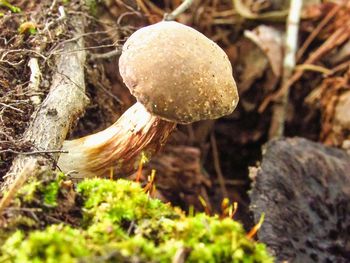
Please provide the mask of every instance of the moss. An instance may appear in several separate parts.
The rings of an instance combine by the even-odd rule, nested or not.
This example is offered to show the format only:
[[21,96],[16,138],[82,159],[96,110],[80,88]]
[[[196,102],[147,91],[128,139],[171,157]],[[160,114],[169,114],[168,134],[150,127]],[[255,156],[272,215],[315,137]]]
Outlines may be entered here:
[[20,188],[18,192],[18,196],[22,197],[24,202],[28,203],[32,202],[35,198],[35,196],[39,186],[40,186],[41,182],[36,180],[26,184]]
[[10,4],[8,1],[4,0],[0,0],[0,7],[6,7],[14,13],[18,13],[22,11],[21,10],[20,8]]
[[85,180],[77,185],[77,191],[82,199],[83,220],[82,227],[77,228],[61,225],[52,225],[41,231],[33,231],[27,234],[17,231],[7,238],[0,251],[4,256],[0,257],[4,262],[133,262],[172,262],[175,255],[184,253],[187,262],[274,262],[268,254],[264,245],[248,239],[241,224],[228,218],[224,219],[199,213],[193,216],[185,216],[184,213],[156,199],[150,198],[138,184],[124,180],[113,181],[100,179]]
[[82,194],[86,201],[84,206],[85,210],[85,219],[91,223],[97,223],[106,220],[110,221],[112,223],[121,223],[127,221],[143,220],[151,218],[155,220],[165,216],[170,217],[178,216],[170,206],[163,203],[159,200],[149,198],[138,184],[125,180],[119,180],[116,182],[111,182],[110,180],[96,179],[82,181],[78,186],[77,191]]
[[76,262],[78,258],[89,255],[89,251],[86,245],[86,241],[82,235],[80,230],[69,228],[71,227],[60,225],[54,225],[49,227],[44,231],[34,231],[30,233],[28,237],[24,239],[24,234],[20,231],[15,232],[6,242],[2,247],[3,256],[4,254],[7,259],[4,258],[3,261],[23,263],[28,262],[38,263],[43,262],[66,262],[64,263]]
[[44,202],[45,204],[51,206],[57,206],[57,199],[60,188],[60,186],[62,182],[66,177],[63,173],[60,172],[56,174],[56,179],[46,185],[45,185],[41,188],[42,194],[43,192]]
[[37,25],[34,23],[30,21],[25,22],[21,23],[18,29],[18,32],[21,34],[29,34],[33,35],[37,33]]
[[[74,190],[72,195],[69,194],[70,189],[66,187],[61,186],[66,177],[63,173],[58,172],[54,173],[50,171],[42,170],[35,179],[31,177],[28,182],[18,189],[16,196],[10,204],[11,208],[7,214],[5,223],[1,226],[8,231],[19,229],[23,229],[27,231],[41,228],[47,224],[47,222],[57,221],[61,221],[61,218],[67,218],[67,212],[75,205],[74,197],[75,195]],[[80,221],[79,217],[80,213],[78,211],[74,216],[76,221]],[[57,207],[60,203],[61,207]],[[76,208],[80,210],[80,206]]]
[[85,3],[90,13],[94,16],[98,15],[97,14],[98,5],[97,1],[99,0],[85,0]]
[[[57,198],[60,190],[60,186],[62,182],[65,178],[64,174],[60,172],[54,174],[46,173],[42,174],[41,178],[36,179],[28,183],[21,188],[18,192],[18,197],[25,203],[31,203],[37,201],[42,201],[44,205],[48,206],[53,207],[57,206]],[[53,180],[50,178],[55,178]]]
[[2,254],[1,252],[0,262],[10,262],[15,260],[17,255],[17,250],[24,238],[24,234],[20,231],[17,231],[9,237],[4,244],[2,244],[1,250]]
[[51,206],[57,206],[57,202],[56,201],[60,186],[58,181],[54,181],[50,183],[47,186],[43,187],[43,191],[44,201],[45,204]]

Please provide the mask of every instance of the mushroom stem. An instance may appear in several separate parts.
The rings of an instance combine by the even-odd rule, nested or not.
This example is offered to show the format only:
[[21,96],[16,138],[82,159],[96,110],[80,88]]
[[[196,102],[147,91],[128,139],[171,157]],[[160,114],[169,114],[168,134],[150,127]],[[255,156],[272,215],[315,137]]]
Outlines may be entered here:
[[143,152],[149,157],[156,153],[166,141],[171,132],[175,128],[176,123],[163,120],[149,113],[142,104],[137,102],[124,113],[113,125],[98,133],[74,140],[67,140],[63,143],[62,150],[69,152],[67,153],[62,153],[58,161],[58,167],[64,172],[76,171],[72,177],[81,178],[99,176],[106,176],[109,169],[116,168],[115,171],[119,176],[125,176],[137,167],[141,152]]

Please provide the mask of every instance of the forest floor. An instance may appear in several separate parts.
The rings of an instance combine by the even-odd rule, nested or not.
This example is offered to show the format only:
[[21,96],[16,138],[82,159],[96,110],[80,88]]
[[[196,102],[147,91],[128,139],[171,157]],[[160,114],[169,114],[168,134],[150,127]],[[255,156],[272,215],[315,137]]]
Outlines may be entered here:
[[[192,206],[197,211],[210,210],[212,214],[220,211],[222,199],[226,198],[239,204],[235,219],[241,221],[248,230],[254,225],[248,192],[252,186],[248,168],[258,166],[262,156],[262,146],[273,137],[280,124],[285,125],[284,136],[291,137],[298,136],[328,145],[350,150],[350,118],[348,112],[350,101],[350,5],[347,1],[305,1],[300,13],[301,21],[298,29],[299,47],[296,51],[296,65],[286,89],[283,81],[286,26],[286,19],[289,9],[287,1],[253,1],[233,0],[211,1],[195,1],[186,12],[178,16],[177,20],[198,30],[217,43],[225,50],[233,66],[233,74],[237,83],[240,99],[237,109],[230,115],[215,121],[204,121],[189,125],[179,125],[164,148],[143,168],[143,180],[145,184],[152,169],[156,169],[156,183],[159,198],[181,207],[187,212]],[[102,3],[91,1],[84,7],[77,1],[40,1],[40,5],[32,1],[12,1],[10,6],[0,0],[0,178],[4,179],[17,155],[41,154],[50,158],[50,152],[39,153],[23,136],[36,111],[49,91],[52,75],[55,69],[55,57],[61,53],[62,44],[73,38],[70,16],[84,17],[84,37],[87,56],[85,67],[85,79],[89,103],[82,118],[75,122],[67,138],[77,138],[102,130],[116,121],[120,115],[136,101],[124,85],[118,72],[118,52],[129,35],[141,27],[161,21],[165,13],[171,12],[182,1],[176,0],[155,1],[139,0],[134,1],[106,1]],[[289,94],[286,104],[286,116],[276,115],[276,107],[287,90]],[[36,62],[39,67],[38,84],[32,77]],[[128,177],[135,179],[135,174]]]

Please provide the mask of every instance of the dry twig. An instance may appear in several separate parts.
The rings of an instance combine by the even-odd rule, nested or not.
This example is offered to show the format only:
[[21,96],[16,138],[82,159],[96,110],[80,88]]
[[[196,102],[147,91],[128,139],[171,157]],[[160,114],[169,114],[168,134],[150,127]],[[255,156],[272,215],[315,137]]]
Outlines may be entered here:
[[269,134],[269,138],[277,137],[281,137],[283,135],[289,96],[289,88],[284,87],[288,85],[288,81],[294,69],[296,62],[296,56],[298,35],[300,16],[302,4],[302,0],[292,0],[291,2],[290,9],[287,22],[287,33],[285,43],[285,54],[283,64],[283,70],[282,81],[281,86],[284,91],[279,101],[276,101],[273,110],[273,114],[270,127]]
[[228,196],[228,192],[226,186],[225,179],[221,169],[220,163],[218,150],[216,141],[214,133],[212,133],[210,137],[212,149],[213,158],[214,162],[214,166],[217,174],[223,198],[227,198]]
[[39,87],[40,83],[41,73],[38,62],[38,59],[36,58],[30,58],[28,65],[30,68],[31,69],[30,82],[28,86],[28,89],[31,94],[33,94],[30,98],[34,105],[39,105],[41,102],[41,100],[40,96],[37,95],[40,91]]
[[184,12],[190,7],[193,2],[193,0],[184,0],[182,4],[175,9],[174,11],[169,14],[165,14],[164,16],[164,20],[167,21],[171,21],[175,20],[177,16],[178,16]]
[[309,46],[316,37],[321,31],[329,22],[338,12],[343,6],[344,5],[335,5],[332,9],[317,26],[311,33],[300,48],[297,53],[297,60],[301,60],[300,59],[303,55]]

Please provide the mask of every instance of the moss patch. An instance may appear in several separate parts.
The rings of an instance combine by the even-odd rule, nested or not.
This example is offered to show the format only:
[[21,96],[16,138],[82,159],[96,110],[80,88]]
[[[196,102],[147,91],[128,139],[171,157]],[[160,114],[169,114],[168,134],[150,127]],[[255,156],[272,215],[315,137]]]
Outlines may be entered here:
[[187,216],[181,211],[148,196],[138,184],[124,180],[113,181],[101,179],[85,180],[77,185],[77,191],[82,199],[83,221],[80,228],[74,228],[70,226],[61,224],[49,226],[42,230],[36,230],[28,233],[17,231],[8,236],[1,248],[0,262],[135,262],[172,262],[175,257],[185,257],[187,262],[274,262],[268,254],[264,245],[248,239],[241,224],[229,218],[220,219],[216,216],[210,216],[200,213],[193,216]]

